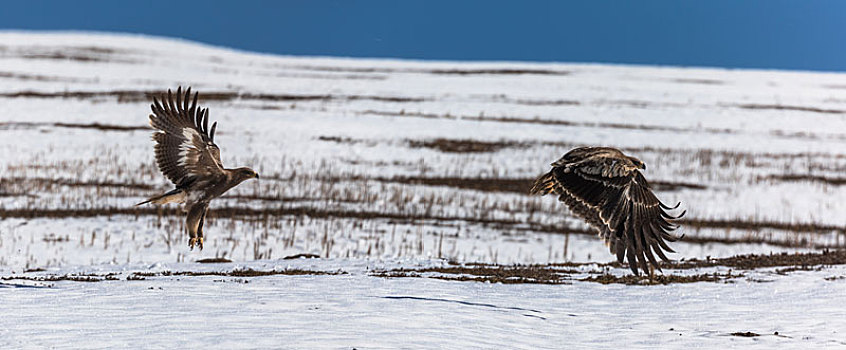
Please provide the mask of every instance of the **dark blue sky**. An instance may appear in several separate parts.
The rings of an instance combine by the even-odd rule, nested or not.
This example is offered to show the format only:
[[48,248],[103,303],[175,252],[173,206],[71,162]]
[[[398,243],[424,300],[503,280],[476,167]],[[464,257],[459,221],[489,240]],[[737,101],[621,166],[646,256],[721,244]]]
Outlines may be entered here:
[[654,64],[663,65],[846,71],[846,1],[788,0],[742,1],[738,0],[584,1],[461,1],[457,0],[389,1],[193,1],[15,1],[3,2],[0,12],[0,29],[85,30],[140,33],[181,38],[246,50],[281,54],[464,60],[502,60]]

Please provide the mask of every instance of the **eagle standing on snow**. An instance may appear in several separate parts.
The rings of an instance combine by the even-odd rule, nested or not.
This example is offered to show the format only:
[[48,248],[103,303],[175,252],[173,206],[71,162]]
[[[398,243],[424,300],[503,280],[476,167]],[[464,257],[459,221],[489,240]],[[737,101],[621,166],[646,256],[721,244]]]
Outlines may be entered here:
[[163,105],[154,97],[151,107],[153,113],[149,116],[151,126],[158,130],[153,135],[155,146],[155,156],[159,168],[166,177],[176,185],[176,189],[138,204],[151,203],[155,204],[180,203],[185,204],[184,209],[187,213],[186,228],[190,237],[188,246],[192,249],[196,244],[202,251],[204,238],[202,227],[211,200],[220,196],[228,190],[246,180],[260,177],[257,173],[250,168],[224,169],[220,157],[220,149],[213,142],[217,122],[208,130],[208,109],[197,108],[198,93],[194,93],[192,103],[190,86],[183,95],[181,86],[174,97],[170,89],[163,97]]
[[574,149],[552,164],[553,169],[536,180],[529,193],[543,195],[556,193],[575,215],[583,219],[597,231],[621,264],[626,258],[633,273],[638,276],[638,267],[645,272],[650,270],[650,265],[661,271],[652,251],[663,260],[669,262],[664,252],[674,252],[665,241],[675,242],[679,238],[670,234],[678,227],[669,221],[681,218],[686,212],[674,217],[665,211],[676,209],[680,203],[671,208],[663,204],[652,192],[646,180],[639,170],[646,167],[639,159],[627,156],[617,149],[608,147],[583,147]]

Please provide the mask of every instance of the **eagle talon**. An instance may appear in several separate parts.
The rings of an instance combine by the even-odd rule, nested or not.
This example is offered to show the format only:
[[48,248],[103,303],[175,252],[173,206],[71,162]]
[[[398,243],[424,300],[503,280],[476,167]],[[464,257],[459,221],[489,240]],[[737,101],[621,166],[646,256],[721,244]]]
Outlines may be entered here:
[[193,237],[189,239],[189,243],[188,243],[190,250],[194,251],[193,250],[195,245],[199,245],[199,249],[202,250],[202,240],[201,238]]

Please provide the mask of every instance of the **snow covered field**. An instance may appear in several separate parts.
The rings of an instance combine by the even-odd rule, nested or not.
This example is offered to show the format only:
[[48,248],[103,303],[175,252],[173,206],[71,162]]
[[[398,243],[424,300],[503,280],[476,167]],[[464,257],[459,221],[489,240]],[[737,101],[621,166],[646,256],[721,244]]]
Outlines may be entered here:
[[[0,317],[0,346],[178,347],[185,346],[324,348],[469,347],[557,348],[564,345],[707,346],[824,346],[845,345],[846,270],[837,259],[811,264],[792,262],[749,267],[703,266],[664,269],[667,276],[720,276],[713,281],[651,285],[598,284],[588,278],[627,275],[597,238],[554,199],[526,196],[531,181],[572,146],[614,145],[643,160],[659,198],[687,210],[673,259],[701,260],[753,253],[814,252],[846,245],[846,74],[565,64],[425,62],[258,55],[168,39],[98,34],[44,34],[0,32]],[[194,88],[216,122],[224,166],[252,166],[262,180],[246,182],[212,204],[205,251],[188,251],[180,212],[133,205],[170,187],[155,167],[147,119],[152,95],[180,85]],[[498,283],[464,271],[446,279],[413,269],[539,264],[541,272],[560,271],[553,283]],[[320,259],[285,259],[300,254]],[[572,264],[577,271],[555,270]],[[761,336],[730,335],[751,331]]]

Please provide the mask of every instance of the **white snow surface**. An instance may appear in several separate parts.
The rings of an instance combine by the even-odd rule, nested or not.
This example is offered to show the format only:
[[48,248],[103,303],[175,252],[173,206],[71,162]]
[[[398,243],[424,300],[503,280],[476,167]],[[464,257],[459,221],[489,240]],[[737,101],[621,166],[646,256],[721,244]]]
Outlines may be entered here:
[[[290,348],[294,349],[497,348],[846,347],[846,267],[823,267],[783,274],[771,269],[754,270],[729,281],[652,286],[607,285],[576,281],[563,285],[505,284],[373,276],[373,270],[438,266],[450,262],[517,264],[614,261],[597,237],[567,232],[586,229],[553,198],[529,197],[521,193],[384,181],[394,178],[530,179],[548,170],[548,165],[576,145],[605,145],[623,148],[645,162],[649,181],[697,185],[656,191],[665,204],[680,201],[688,219],[703,221],[741,221],[759,224],[758,228],[683,225],[673,259],[729,256],[748,253],[791,252],[843,246],[846,229],[846,74],[830,73],[514,62],[438,62],[261,55],[170,39],[117,34],[0,32],[0,208],[4,213],[38,211],[52,214],[0,218],[0,348]],[[172,187],[155,167],[147,121],[150,99],[131,97],[183,85],[194,88],[218,125],[217,143],[226,167],[252,166],[263,178],[243,184],[212,204],[203,252],[188,251],[180,217],[132,214],[133,204]],[[343,271],[341,275],[278,275],[258,277],[160,276],[137,281],[125,279],[131,272],[232,270],[238,268]],[[281,214],[268,219],[214,216],[219,208],[378,214],[374,217]],[[34,282],[19,276],[58,276],[79,273],[116,274],[119,279],[96,282]],[[495,149],[478,152],[451,152],[419,144],[438,140],[482,142]],[[116,214],[80,216],[60,214],[62,210],[126,210]],[[234,263],[205,265],[193,261],[223,256]],[[322,259],[282,260],[286,255],[316,254]],[[748,331],[761,334],[750,338],[730,335]],[[219,93],[235,94],[235,98],[208,98]],[[610,272],[622,276],[628,270],[614,267]],[[726,272],[723,267],[694,273]],[[695,272],[665,270],[665,275]],[[112,130],[90,128],[95,122]]]

